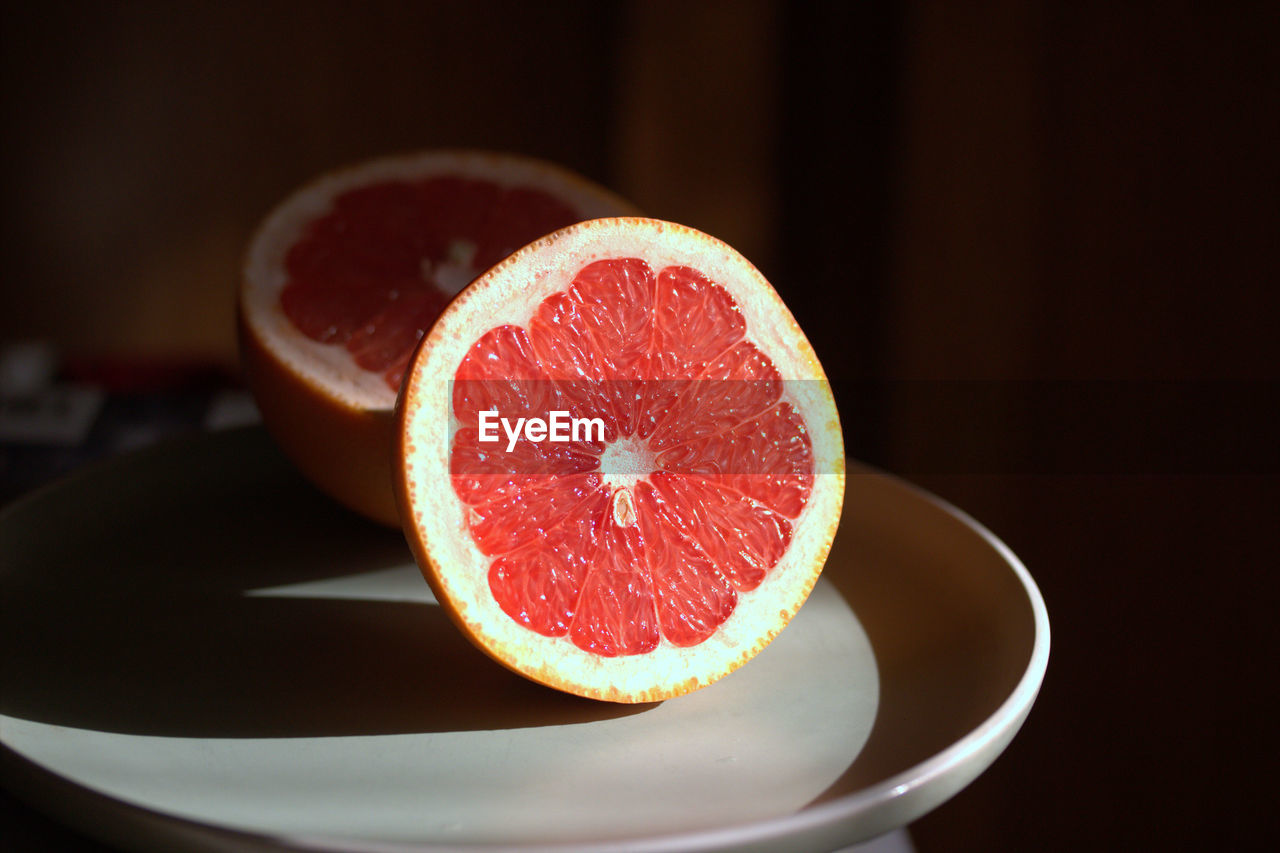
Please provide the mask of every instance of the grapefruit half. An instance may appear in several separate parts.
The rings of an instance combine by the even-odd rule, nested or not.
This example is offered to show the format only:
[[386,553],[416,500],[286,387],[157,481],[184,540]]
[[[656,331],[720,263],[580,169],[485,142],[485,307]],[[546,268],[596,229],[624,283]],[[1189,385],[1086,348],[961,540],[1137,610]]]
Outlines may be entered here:
[[844,450],[832,392],[814,351],[778,295],[757,269],[731,247],[694,229],[652,219],[612,218],[575,224],[530,243],[480,276],[449,305],[419,346],[407,370],[397,409],[395,488],[406,536],[438,600],[468,637],[495,660],[536,681],[582,696],[628,703],[665,699],[710,684],[748,661],[771,641],[805,601],[823,566],[839,520],[844,488]]
[[238,329],[244,375],[268,430],[304,475],[329,495],[370,518],[392,525],[398,524],[391,484],[392,411],[402,372],[416,344],[454,294],[484,270],[527,242],[571,223],[600,216],[635,213],[629,203],[569,171],[535,159],[474,151],[431,151],[377,159],[322,176],[292,193],[260,224],[248,247],[238,302]]

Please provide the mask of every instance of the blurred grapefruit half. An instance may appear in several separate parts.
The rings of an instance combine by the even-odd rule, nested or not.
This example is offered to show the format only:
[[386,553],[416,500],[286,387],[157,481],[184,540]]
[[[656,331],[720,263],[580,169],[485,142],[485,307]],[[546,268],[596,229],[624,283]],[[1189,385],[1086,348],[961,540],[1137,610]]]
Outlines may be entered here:
[[536,681],[586,697],[624,702],[656,701],[708,685],[745,663],[769,643],[803,604],[824,565],[839,519],[844,490],[844,451],[834,399],[816,354],[774,289],[740,253],[706,234],[670,222],[613,217],[571,225],[522,248],[480,276],[445,309],[409,363],[397,410],[395,489],[407,538],[437,598],[468,637],[495,660]]
[[466,151],[432,151],[373,160],[322,176],[294,192],[268,215],[249,243],[239,298],[238,329],[244,373],[268,430],[301,471],[319,488],[358,512],[385,524],[398,524],[391,484],[392,411],[402,372],[416,344],[452,297],[478,274],[528,242],[568,224],[597,217],[633,213],[631,205],[574,173],[541,161],[509,155]]

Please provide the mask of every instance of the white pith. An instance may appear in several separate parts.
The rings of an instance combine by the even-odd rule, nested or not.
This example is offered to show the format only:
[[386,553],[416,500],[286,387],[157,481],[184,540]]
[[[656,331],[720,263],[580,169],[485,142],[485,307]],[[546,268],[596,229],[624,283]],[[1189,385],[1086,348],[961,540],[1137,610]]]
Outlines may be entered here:
[[[342,404],[358,410],[391,411],[396,395],[380,373],[361,370],[344,346],[319,343],[298,332],[280,306],[280,294],[287,282],[284,258],[309,223],[329,212],[334,198],[349,189],[386,181],[446,175],[487,179],[504,188],[525,187],[543,190],[574,207],[585,219],[631,213],[634,209],[620,198],[557,166],[527,158],[471,151],[432,151],[378,159],[325,175],[296,191],[267,216],[247,251],[241,297],[249,330],[295,373]],[[470,276],[465,270],[465,245],[459,245],[456,258],[451,256],[435,271],[447,290],[455,293],[469,283]]]
[[[843,447],[837,414],[822,370],[807,341],[772,288],[751,265],[730,247],[692,229],[653,220],[620,219],[586,222],[563,230],[523,249],[485,274],[444,312],[411,366],[401,401],[402,513],[411,541],[429,563],[428,575],[441,601],[448,600],[471,635],[494,657],[535,679],[596,698],[657,699],[702,686],[732,670],[758,652],[791,617],[807,597],[830,546],[843,497]],[[663,639],[653,652],[608,659],[579,649],[567,638],[546,638],[513,621],[495,602],[488,586],[489,559],[476,548],[467,526],[467,508],[454,494],[449,477],[449,450],[454,422],[450,417],[450,383],[464,354],[486,330],[508,322],[527,328],[534,310],[545,297],[568,287],[580,268],[604,257],[639,257],[656,272],[671,264],[692,266],[726,289],[735,300],[746,323],[747,335],[773,362],[784,382],[784,401],[791,403],[805,420],[813,446],[815,473],[810,499],[793,523],[793,536],[787,552],[755,591],[740,594],[735,612],[704,643],[683,649]]]

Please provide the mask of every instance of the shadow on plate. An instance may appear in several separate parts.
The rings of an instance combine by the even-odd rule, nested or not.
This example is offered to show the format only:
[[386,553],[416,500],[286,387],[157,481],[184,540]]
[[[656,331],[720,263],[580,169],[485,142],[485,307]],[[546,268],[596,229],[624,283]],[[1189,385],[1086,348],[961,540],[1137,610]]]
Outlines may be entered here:
[[341,577],[413,563],[400,533],[373,526],[341,510],[300,481],[259,430],[246,430],[182,447],[166,446],[102,466],[13,506],[0,520],[6,618],[0,622],[0,644],[5,649],[0,712],[13,717],[100,731],[186,737],[303,737],[497,729],[586,722],[640,712],[653,705],[626,706],[581,699],[531,683],[496,664],[465,640],[438,606],[419,602],[246,596],[248,590]]

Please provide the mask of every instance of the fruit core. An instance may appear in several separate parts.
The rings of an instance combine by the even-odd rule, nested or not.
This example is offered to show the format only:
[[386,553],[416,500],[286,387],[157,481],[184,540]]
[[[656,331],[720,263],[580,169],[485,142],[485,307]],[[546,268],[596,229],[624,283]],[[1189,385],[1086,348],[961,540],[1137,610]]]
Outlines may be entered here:
[[530,241],[582,219],[575,209],[544,191],[527,187],[503,187],[489,180],[448,175],[370,184],[337,195],[329,211],[310,222],[285,257],[286,282],[280,296],[282,310],[296,329],[314,341],[347,347],[359,369],[382,374],[390,389],[396,391],[413,349],[451,298],[481,272]]
[[621,437],[606,445],[600,457],[600,467],[605,485],[612,488],[634,489],[635,485],[657,470],[656,455],[645,440],[632,437]]
[[[543,299],[525,325],[500,325],[482,334],[463,358],[454,376],[451,478],[455,494],[466,505],[469,536],[488,561],[488,586],[496,603],[514,621],[544,636],[562,638],[586,652],[607,657],[648,653],[664,642],[689,648],[706,641],[731,617],[742,595],[751,595],[783,557],[813,485],[814,456],[804,419],[785,398],[782,380],[772,361],[750,341],[740,309],[725,289],[691,266],[668,266],[655,271],[640,257],[616,257],[586,263],[567,288]],[[481,443],[476,426],[482,410],[511,418],[543,416],[554,408],[605,421],[605,441],[518,441],[512,446]]]

